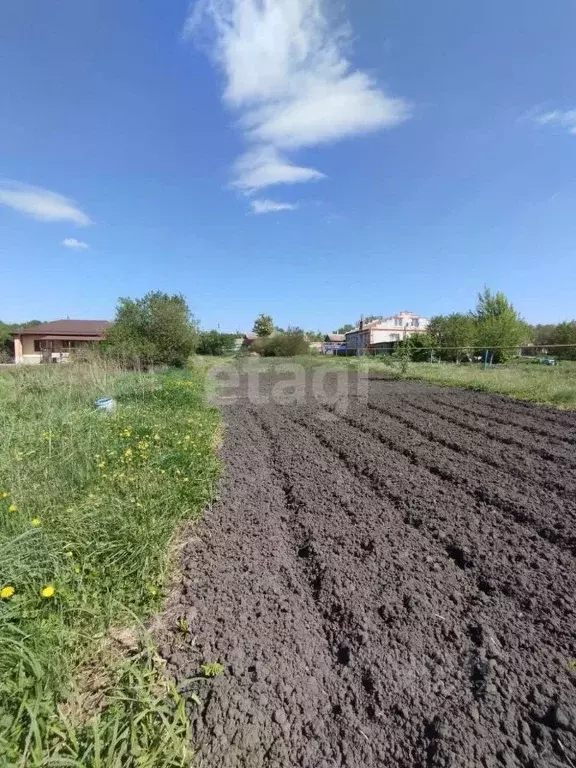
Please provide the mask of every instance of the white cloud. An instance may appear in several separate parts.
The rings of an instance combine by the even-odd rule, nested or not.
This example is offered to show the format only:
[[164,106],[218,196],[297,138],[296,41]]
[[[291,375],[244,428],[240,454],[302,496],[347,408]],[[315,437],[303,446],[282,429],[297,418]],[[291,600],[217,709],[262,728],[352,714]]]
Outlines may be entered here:
[[[317,180],[323,176],[319,171],[294,165],[279,154],[278,150],[295,150],[319,145],[397,125],[409,117],[409,106],[404,100],[388,96],[371,75],[353,68],[345,53],[349,40],[349,33],[329,19],[326,13],[327,0],[198,0],[187,22],[186,31],[197,36],[208,29],[212,32],[211,51],[226,78],[224,102],[239,114],[239,123],[248,141],[255,146],[235,164],[236,186],[247,189],[263,188],[269,185]],[[258,159],[266,156],[272,158],[269,163]]]
[[79,250],[84,250],[89,248],[89,245],[85,242],[79,240],[75,238],[65,238],[61,243],[62,246],[72,249]]
[[557,110],[536,114],[533,118],[536,123],[543,126],[548,125],[555,125],[566,129],[571,134],[576,135],[576,109],[564,110],[566,111]]
[[0,180],[0,204],[9,207],[18,212],[38,220],[48,222],[67,221],[81,226],[85,226],[92,223],[90,219],[77,205],[74,201],[52,191],[17,182],[6,180]]
[[298,206],[295,204],[276,202],[271,200],[263,199],[255,199],[250,201],[251,206],[254,214],[263,214],[286,211],[296,210]]
[[238,159],[234,167],[235,180],[232,185],[249,192],[270,186],[280,184],[308,182],[325,178],[324,174],[311,168],[297,166],[281,156],[273,147],[257,147],[248,151]]

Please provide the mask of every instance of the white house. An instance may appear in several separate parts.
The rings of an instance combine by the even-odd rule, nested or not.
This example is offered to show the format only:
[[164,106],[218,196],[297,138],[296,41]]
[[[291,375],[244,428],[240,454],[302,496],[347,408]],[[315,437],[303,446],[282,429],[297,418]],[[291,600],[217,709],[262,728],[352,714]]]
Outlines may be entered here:
[[346,342],[347,350],[363,352],[368,350],[375,345],[400,341],[406,336],[410,336],[426,332],[429,324],[429,320],[415,313],[407,311],[402,311],[393,316],[378,319],[368,323],[361,322],[359,327],[346,333]]

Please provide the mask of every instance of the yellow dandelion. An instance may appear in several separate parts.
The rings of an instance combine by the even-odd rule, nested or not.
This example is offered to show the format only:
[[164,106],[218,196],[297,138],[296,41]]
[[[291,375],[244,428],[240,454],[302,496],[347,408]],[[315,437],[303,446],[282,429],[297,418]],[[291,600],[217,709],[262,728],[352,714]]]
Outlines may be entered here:
[[4,491],[0,493],[0,497],[3,499],[5,499],[9,497],[9,493],[6,491]]
[[18,510],[18,506],[14,503],[10,505],[8,509],[9,512],[17,512]]
[[80,574],[81,570],[80,567],[77,566],[73,569],[76,574]]
[[0,591],[0,599],[4,600],[8,600],[13,596],[15,592],[15,588],[13,586],[7,585],[9,586],[4,586]]
[[66,557],[71,558],[73,557],[73,553],[72,551],[68,551],[67,553],[66,551]]
[[31,520],[31,525],[34,527],[39,527],[41,524],[41,519],[38,517],[36,517]]
[[47,585],[42,589],[40,593],[42,597],[48,599],[53,597],[56,591],[54,586],[50,584],[48,585]]

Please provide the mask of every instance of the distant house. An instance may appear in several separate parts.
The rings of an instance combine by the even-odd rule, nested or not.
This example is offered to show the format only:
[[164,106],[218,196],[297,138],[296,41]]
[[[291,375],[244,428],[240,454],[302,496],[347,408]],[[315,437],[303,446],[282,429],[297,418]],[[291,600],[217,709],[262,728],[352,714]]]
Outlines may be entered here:
[[322,349],[323,353],[328,355],[332,354],[344,353],[346,346],[346,339],[345,334],[325,334]]
[[14,344],[14,357],[16,363],[38,364],[44,362],[61,362],[66,360],[75,349],[82,348],[103,340],[107,328],[112,324],[108,321],[102,320],[74,320],[66,319],[40,324],[35,326],[17,329],[12,332]]
[[345,334],[348,353],[363,353],[377,351],[378,347],[387,348],[392,348],[395,343],[408,336],[425,333],[429,324],[428,319],[409,311],[402,311],[391,317],[380,318],[369,323],[360,323],[359,327],[352,330]]

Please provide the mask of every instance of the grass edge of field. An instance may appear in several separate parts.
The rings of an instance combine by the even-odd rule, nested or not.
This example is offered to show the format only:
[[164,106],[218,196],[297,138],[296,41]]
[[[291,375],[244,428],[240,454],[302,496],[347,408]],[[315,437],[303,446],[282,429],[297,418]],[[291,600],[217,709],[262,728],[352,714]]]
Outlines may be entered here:
[[[6,766],[77,766],[99,768],[134,766],[141,768],[178,768],[189,765],[192,758],[190,724],[183,699],[167,676],[145,623],[162,610],[162,597],[168,588],[175,569],[174,545],[183,524],[199,518],[213,496],[219,470],[218,448],[221,437],[221,422],[214,409],[206,402],[204,372],[183,373],[184,379],[191,376],[202,389],[202,403],[197,397],[190,403],[196,415],[211,412],[206,439],[210,453],[208,476],[211,487],[201,496],[203,503],[195,502],[190,514],[170,520],[171,530],[160,559],[159,577],[163,580],[158,593],[146,609],[133,611],[128,607],[119,605],[117,620],[109,623],[107,632],[99,632],[96,640],[89,642],[89,654],[74,660],[75,681],[70,681],[70,697],[57,701],[57,710],[49,722],[36,720],[38,701],[24,699],[18,713],[31,724],[23,743],[24,751],[15,758],[4,757]],[[22,380],[30,384],[36,376],[57,375],[43,371],[27,372],[21,374]],[[157,382],[169,381],[158,374],[154,374]],[[2,725],[0,721],[0,743],[2,739]]]

